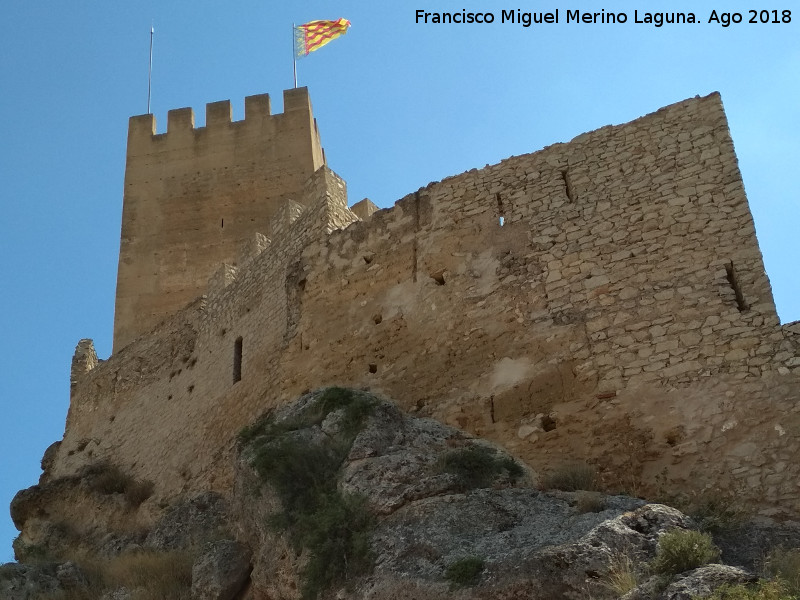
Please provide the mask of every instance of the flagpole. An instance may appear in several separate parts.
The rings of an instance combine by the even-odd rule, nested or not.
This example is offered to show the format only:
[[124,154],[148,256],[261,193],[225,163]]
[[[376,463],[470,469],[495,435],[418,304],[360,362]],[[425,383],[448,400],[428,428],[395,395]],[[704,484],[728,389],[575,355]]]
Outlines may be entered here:
[[147,114],[151,114],[151,87],[152,75],[153,53],[153,45],[154,27],[151,23],[150,40],[149,69],[148,76],[148,91],[147,110]]
[[297,88],[297,76],[296,59],[297,53],[295,45],[296,45],[296,27],[294,22],[292,25],[292,48],[293,60],[294,82],[294,88]]

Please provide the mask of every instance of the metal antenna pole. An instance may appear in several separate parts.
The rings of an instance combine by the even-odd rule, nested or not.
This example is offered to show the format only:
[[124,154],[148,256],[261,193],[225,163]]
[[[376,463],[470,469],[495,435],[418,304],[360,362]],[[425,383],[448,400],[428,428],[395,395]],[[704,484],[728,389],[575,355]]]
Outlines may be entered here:
[[148,91],[147,110],[147,114],[151,114],[151,89],[152,75],[153,53],[153,46],[154,28],[151,23],[150,40],[149,67],[148,80]]
[[293,60],[294,82],[294,88],[297,88],[297,76],[296,59],[297,55],[296,40],[296,35],[297,35],[295,23],[292,23],[292,46]]

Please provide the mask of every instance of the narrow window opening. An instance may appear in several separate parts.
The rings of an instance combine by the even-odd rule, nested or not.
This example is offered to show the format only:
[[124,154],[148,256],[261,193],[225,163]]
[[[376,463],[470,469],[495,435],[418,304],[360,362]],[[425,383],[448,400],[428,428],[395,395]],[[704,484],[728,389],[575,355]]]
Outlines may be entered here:
[[562,178],[564,185],[565,193],[567,197],[570,202],[574,202],[574,193],[569,176],[567,168],[561,171]]
[[505,211],[501,196],[498,192],[496,196],[497,207],[499,224],[500,227],[504,226],[505,220]]
[[734,292],[738,310],[742,312],[749,310],[749,306],[746,302],[732,262],[728,262],[725,266],[728,281],[731,287]]
[[238,337],[235,342],[234,348],[233,371],[233,382],[234,384],[240,381],[242,377],[242,344],[243,340],[242,337]]
[[224,228],[224,219],[221,219],[221,228]]

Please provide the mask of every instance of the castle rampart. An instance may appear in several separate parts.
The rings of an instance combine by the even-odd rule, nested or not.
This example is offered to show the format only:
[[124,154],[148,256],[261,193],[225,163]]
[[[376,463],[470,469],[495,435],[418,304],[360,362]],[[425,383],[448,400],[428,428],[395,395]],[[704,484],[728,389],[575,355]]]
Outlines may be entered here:
[[269,97],[264,95],[245,98],[245,120],[233,122],[230,101],[207,104],[205,127],[195,127],[193,109],[185,108],[168,111],[167,133],[157,134],[154,115],[135,116],[130,119],[115,316],[114,341],[115,352],[203,293],[205,283],[221,262],[235,262],[241,244],[257,231],[266,231],[273,216],[287,201],[301,202],[304,182],[325,162],[306,87],[284,92],[284,113],[271,115]]
[[[381,391],[411,409],[497,441],[538,470],[577,458],[600,465],[608,487],[656,494],[660,485],[687,492],[737,493],[760,506],[764,514],[800,512],[800,361],[795,326],[779,326],[720,99],[716,94],[679,103],[625,125],[604,128],[564,143],[434,183],[361,221],[347,206],[345,184],[325,167],[318,170],[257,240],[251,239],[246,261],[235,270],[224,267],[205,295],[93,367],[79,357],[66,433],[51,475],[67,474],[93,460],[108,459],[156,483],[158,493],[168,496],[190,489],[230,489],[228,462],[236,433],[260,414],[316,386],[341,384]],[[83,343],[79,356],[93,354]]]

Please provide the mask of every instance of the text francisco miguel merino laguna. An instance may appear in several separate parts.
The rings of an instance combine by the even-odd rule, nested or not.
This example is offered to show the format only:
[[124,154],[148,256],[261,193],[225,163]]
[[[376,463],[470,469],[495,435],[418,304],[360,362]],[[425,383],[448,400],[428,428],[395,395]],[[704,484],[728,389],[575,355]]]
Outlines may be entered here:
[[[565,23],[588,23],[615,24],[628,23],[629,15],[625,12],[614,12],[602,10],[598,12],[591,12],[567,9],[563,11],[559,9],[547,12],[524,12],[519,9],[500,11],[499,23],[516,23],[526,27],[536,24],[559,24],[562,16],[566,16]],[[733,23],[743,22],[741,13],[726,13],[713,10],[706,20],[701,22],[694,12],[646,12],[635,10],[631,22],[651,25],[657,27],[667,24],[701,23],[715,23],[726,27]],[[457,12],[428,12],[422,9],[416,9],[416,23],[429,24],[467,24],[471,23],[490,24],[495,22],[496,16],[494,12],[468,12],[464,10]],[[768,10],[758,11],[751,9],[752,17],[747,23],[791,23],[791,10]]]

